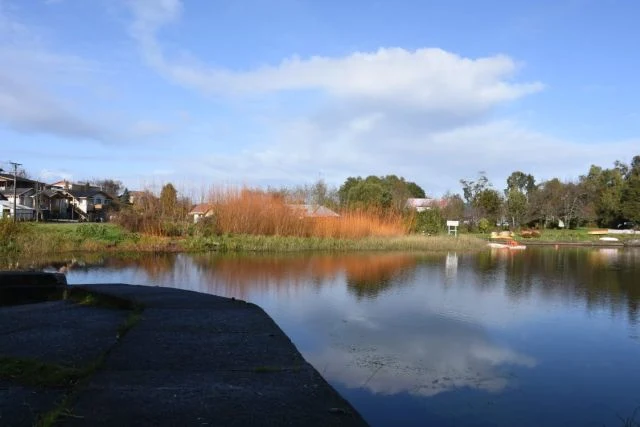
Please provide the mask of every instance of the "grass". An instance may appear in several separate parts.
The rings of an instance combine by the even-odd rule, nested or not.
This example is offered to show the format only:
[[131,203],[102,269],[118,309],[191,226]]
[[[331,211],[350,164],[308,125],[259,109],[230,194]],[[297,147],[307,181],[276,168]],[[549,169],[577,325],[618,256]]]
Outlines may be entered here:
[[[550,243],[548,244],[559,243],[588,244],[596,243],[601,244],[599,240],[604,235],[595,235],[587,234],[595,228],[578,228],[576,229],[551,229],[539,230],[541,236],[537,237],[523,238],[519,232],[515,232],[515,239],[526,244],[527,242],[536,243]],[[623,243],[627,240],[640,238],[638,235],[624,234],[611,234],[610,237],[616,237]],[[489,233],[473,233],[472,235],[478,238],[485,239],[489,239]]]
[[[463,235],[456,238],[444,235],[432,236],[394,234],[392,225],[384,222],[384,218],[368,221],[366,216],[355,214],[343,224],[335,221],[321,221],[314,225],[321,229],[320,236],[297,236],[241,234],[205,235],[195,235],[175,238],[132,233],[115,224],[49,223],[20,223],[10,228],[11,246],[5,245],[3,254],[0,258],[0,267],[11,268],[18,255],[23,259],[36,258],[43,254],[102,252],[135,253],[148,252],[190,252],[219,251],[223,252],[262,251],[267,252],[324,251],[418,250],[425,251],[478,249],[482,246],[482,240],[476,237]],[[353,228],[359,237],[340,237],[343,229]],[[383,235],[367,235],[374,229]]]
[[[591,228],[578,228],[576,229],[569,229],[565,230],[561,229],[553,229],[541,231],[541,236],[536,238],[522,239],[524,241],[545,242],[556,243],[554,242],[565,243],[602,243],[598,240],[604,235],[592,235],[587,233],[595,229]],[[615,237],[622,242],[632,239],[640,237],[636,235],[617,234],[613,234],[609,237]]]
[[459,251],[480,249],[485,246],[486,241],[472,236],[423,236],[417,235],[393,237],[369,237],[357,239],[348,239],[284,236],[235,235],[209,238],[195,238],[185,242],[186,249],[190,251],[206,251],[213,247],[222,252],[285,252],[308,251],[437,251],[454,250]]

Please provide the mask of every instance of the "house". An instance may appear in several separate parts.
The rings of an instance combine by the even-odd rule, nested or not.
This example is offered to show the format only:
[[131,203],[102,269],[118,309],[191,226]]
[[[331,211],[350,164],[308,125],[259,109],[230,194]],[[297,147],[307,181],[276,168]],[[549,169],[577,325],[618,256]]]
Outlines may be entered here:
[[[16,213],[15,218],[18,220],[30,220],[34,219],[35,215],[35,209],[27,206],[16,204]],[[0,218],[14,217],[14,203],[6,200],[0,200]]]
[[48,185],[51,189],[62,190],[79,190],[83,189],[88,190],[100,190],[100,187],[86,183],[74,183],[66,180],[62,180]]
[[13,174],[0,173],[0,191],[4,191],[13,188],[15,178],[16,188],[35,188],[38,182],[30,179],[18,176],[14,177]]
[[48,218],[87,221],[104,221],[106,218],[106,212],[113,199],[111,196],[101,190],[93,189],[71,189],[67,190],[55,189],[50,189],[42,192],[47,203],[43,208],[47,212]]
[[61,202],[60,206],[65,205],[66,210],[67,219],[76,219],[90,221],[102,221],[106,219],[106,211],[111,204],[113,199],[110,195],[103,191],[90,186],[77,189],[62,190],[54,198],[61,201],[66,199],[66,203]]
[[431,209],[435,206],[437,206],[436,200],[431,198],[408,198],[406,205],[407,208],[416,210],[418,212],[423,212]]
[[[44,183],[34,180],[17,176],[15,180],[17,187],[15,190],[15,203],[22,206],[22,214],[20,209],[16,209],[21,219],[49,219],[51,210],[52,197],[59,190],[53,190]],[[0,200],[4,199],[10,202],[13,208],[14,198],[14,176],[7,174],[0,174]],[[32,209],[33,214],[27,214],[24,208],[28,208]],[[13,212],[11,208],[9,215]]]
[[[34,196],[36,192],[34,188],[16,188],[15,192],[16,200],[16,204],[23,205],[32,208],[34,207]],[[14,191],[12,187],[5,190],[0,190],[0,194],[2,194],[6,200],[12,203],[14,202]]]
[[137,201],[139,201],[145,197],[149,192],[145,191],[129,191],[129,203],[132,204],[136,204]]
[[341,216],[332,210],[326,207],[321,205],[307,204],[288,204],[287,206],[292,209],[296,212],[299,213],[300,217],[309,218],[336,218]]
[[192,218],[195,224],[203,218],[213,216],[214,212],[213,209],[214,205],[207,203],[202,203],[196,205],[190,210],[189,215],[194,217]]
[[438,208],[442,209],[448,206],[448,200],[444,198],[443,199],[423,198],[407,198],[406,208],[413,209],[418,212],[423,212],[429,210],[433,208]]

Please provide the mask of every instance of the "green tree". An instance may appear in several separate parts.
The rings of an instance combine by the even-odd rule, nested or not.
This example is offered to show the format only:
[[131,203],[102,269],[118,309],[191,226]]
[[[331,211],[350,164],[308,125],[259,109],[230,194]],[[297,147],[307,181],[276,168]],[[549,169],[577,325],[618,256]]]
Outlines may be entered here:
[[178,203],[177,192],[175,188],[171,183],[167,183],[162,187],[160,195],[160,204],[161,212],[162,216],[167,217],[175,217]]
[[387,208],[391,205],[392,197],[389,191],[381,184],[374,182],[362,181],[349,189],[348,202],[350,207],[361,208]]
[[[425,193],[423,189],[415,183],[407,181],[402,177],[394,175],[378,176],[370,175],[365,178],[357,177],[348,177],[338,191],[338,197],[341,206],[345,207],[354,205],[355,204],[361,207],[371,201],[375,206],[387,208],[392,208],[398,211],[404,209],[408,198],[415,197],[425,197]],[[368,195],[367,200],[363,200],[362,195],[365,188]],[[379,193],[374,197],[372,193],[375,189]]]
[[458,194],[452,194],[448,193],[443,196],[444,205],[442,209],[442,214],[445,220],[460,220],[464,218],[465,210],[465,204],[463,198]]
[[407,182],[406,185],[411,197],[416,198],[425,198],[426,194],[424,190],[419,185],[414,182]]
[[492,220],[497,220],[501,207],[502,201],[498,192],[491,188],[492,186],[487,177],[485,171],[480,171],[476,180],[461,179],[460,182],[463,188],[463,192],[467,205],[471,208],[472,222],[477,225],[478,218],[485,216]]
[[511,221],[511,226],[515,228],[521,225],[523,219],[527,212],[527,204],[528,206],[526,195],[521,191],[515,188],[509,190],[505,202],[505,210]]
[[463,190],[464,198],[468,205],[473,205],[476,199],[478,194],[484,190],[491,187],[491,185],[484,171],[480,171],[478,179],[474,181],[473,180],[463,179],[460,180]]
[[572,182],[564,183],[556,178],[550,180],[542,183],[534,193],[532,193],[530,204],[531,208],[530,215],[536,222],[542,223],[544,227],[555,226],[561,220],[567,228],[574,227],[583,222],[586,216],[585,211],[586,192],[583,186]]
[[640,156],[635,156],[633,159],[628,172],[625,178],[625,181],[621,196],[621,213],[625,219],[636,223],[636,225],[640,224]]
[[474,206],[480,213],[484,217],[489,220],[494,224],[497,222],[500,212],[502,204],[502,200],[498,191],[490,188],[485,188],[477,194],[473,202]]
[[346,207],[349,205],[349,193],[352,188],[360,183],[364,180],[360,177],[348,177],[339,189],[338,194],[339,201],[341,206]]
[[585,215],[587,219],[598,224],[598,226],[605,227],[615,227],[620,221],[622,217],[621,206],[621,202],[622,194],[625,182],[624,177],[627,167],[616,161],[616,166],[611,169],[604,169],[595,165],[591,166],[588,175],[580,177],[580,184],[584,189],[586,195],[585,200]]
[[535,179],[532,175],[524,173],[520,171],[514,171],[507,179],[507,188],[505,191],[505,195],[512,190],[517,190],[526,195],[535,189]]

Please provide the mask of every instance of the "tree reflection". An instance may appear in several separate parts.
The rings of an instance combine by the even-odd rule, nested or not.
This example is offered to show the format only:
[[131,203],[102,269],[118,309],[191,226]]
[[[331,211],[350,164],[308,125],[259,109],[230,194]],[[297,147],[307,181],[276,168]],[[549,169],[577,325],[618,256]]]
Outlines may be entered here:
[[244,299],[252,292],[270,292],[289,293],[301,287],[308,286],[320,287],[328,283],[333,283],[344,277],[348,290],[359,298],[364,297],[372,298],[391,286],[402,283],[401,277],[413,269],[417,263],[416,256],[405,254],[383,254],[367,255],[359,254],[337,255],[315,255],[298,256],[241,256],[237,255],[223,256],[195,256],[193,260],[199,271],[206,279],[208,289],[227,295],[233,295]]
[[505,251],[501,254],[495,255],[497,264],[505,269],[505,281],[506,291],[511,298],[520,299],[525,298],[534,289],[549,297],[559,296],[572,301],[583,301],[587,309],[606,308],[616,311],[626,310],[631,322],[637,322],[640,296],[640,251],[635,249],[626,249],[620,250],[611,248],[595,249],[577,247],[557,249],[549,248],[530,250],[515,254]]

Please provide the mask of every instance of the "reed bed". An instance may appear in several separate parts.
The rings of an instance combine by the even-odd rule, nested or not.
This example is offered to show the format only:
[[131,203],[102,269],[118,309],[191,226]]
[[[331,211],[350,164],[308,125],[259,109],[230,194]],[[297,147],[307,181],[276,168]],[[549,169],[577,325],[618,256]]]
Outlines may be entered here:
[[285,236],[348,239],[371,237],[394,237],[406,235],[409,230],[410,219],[399,212],[388,212],[377,210],[342,211],[340,217],[308,217],[303,210],[287,203],[282,197],[262,191],[243,188],[214,191],[210,194],[210,205],[212,209],[212,225],[215,229],[215,234],[237,234],[271,236]]

